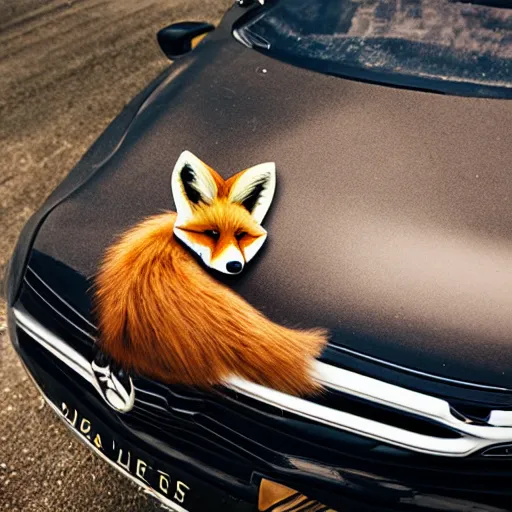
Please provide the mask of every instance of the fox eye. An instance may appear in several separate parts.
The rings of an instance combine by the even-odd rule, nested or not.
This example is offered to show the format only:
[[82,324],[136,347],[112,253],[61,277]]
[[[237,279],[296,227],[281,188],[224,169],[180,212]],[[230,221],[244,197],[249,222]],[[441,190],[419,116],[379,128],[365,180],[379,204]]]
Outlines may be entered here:
[[247,235],[247,233],[242,231],[242,232],[237,233],[235,236],[236,240],[239,241]]
[[218,231],[214,230],[205,230],[203,233],[211,238],[215,240],[218,240],[220,236],[220,234]]

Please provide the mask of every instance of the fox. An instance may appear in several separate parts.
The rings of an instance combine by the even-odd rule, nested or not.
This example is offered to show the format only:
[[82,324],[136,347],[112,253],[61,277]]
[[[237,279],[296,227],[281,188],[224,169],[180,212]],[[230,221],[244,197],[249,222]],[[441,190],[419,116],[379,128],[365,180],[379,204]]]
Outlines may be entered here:
[[146,218],[120,235],[106,251],[95,279],[95,307],[99,330],[98,348],[127,373],[147,376],[168,384],[179,384],[207,390],[220,386],[233,376],[292,395],[301,396],[319,392],[321,387],[314,377],[314,363],[327,343],[328,332],[321,328],[305,329],[291,328],[273,322],[234,291],[217,280],[208,269],[231,275],[239,274],[261,248],[267,238],[267,231],[261,226],[273,199],[276,186],[275,163],[267,162],[246,169],[225,180],[214,170],[189,151],[183,151],[178,159],[171,175],[171,187],[176,211],[166,211]]

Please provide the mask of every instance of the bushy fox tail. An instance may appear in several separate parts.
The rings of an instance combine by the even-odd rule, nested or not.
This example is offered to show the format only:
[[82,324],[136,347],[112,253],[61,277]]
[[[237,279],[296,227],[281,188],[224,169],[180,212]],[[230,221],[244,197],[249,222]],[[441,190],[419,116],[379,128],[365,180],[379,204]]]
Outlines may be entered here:
[[202,269],[190,254],[173,236],[175,214],[170,212],[149,218],[126,233],[108,250],[96,280],[96,306],[100,330],[100,348],[126,369],[168,383],[176,383],[208,388],[221,383],[226,378],[233,375],[291,394],[302,395],[316,391],[320,387],[311,377],[312,364],[327,341],[327,333],[322,330],[293,330],[273,323],[230,289],[218,282]]

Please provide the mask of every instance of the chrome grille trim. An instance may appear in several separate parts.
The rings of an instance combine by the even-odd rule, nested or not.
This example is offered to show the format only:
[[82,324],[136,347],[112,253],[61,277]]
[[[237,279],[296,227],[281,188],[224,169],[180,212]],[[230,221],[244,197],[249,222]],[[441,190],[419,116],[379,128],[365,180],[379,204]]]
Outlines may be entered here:
[[83,356],[64,341],[38,322],[29,314],[14,307],[13,311],[17,326],[30,336],[58,359],[72,369],[86,381],[93,385],[95,381],[90,362]]
[[[246,396],[313,421],[392,445],[427,454],[448,457],[464,457],[483,449],[496,445],[512,442],[512,427],[507,423],[512,414],[507,411],[492,411],[488,425],[477,425],[465,422],[453,415],[450,405],[447,401],[394,385],[347,370],[335,367],[316,361],[312,370],[314,377],[326,387],[409,414],[414,415],[450,429],[458,433],[459,438],[442,438],[414,432],[314,403],[306,399],[295,397],[234,377],[225,380],[227,387]],[[94,385],[93,373],[89,362],[63,340],[47,329],[26,312],[15,308],[14,313],[17,325],[45,348],[87,381]],[[491,423],[494,418],[496,427]]]
[[507,411],[495,410],[491,412],[488,421],[489,424],[495,426],[512,427],[512,411]]

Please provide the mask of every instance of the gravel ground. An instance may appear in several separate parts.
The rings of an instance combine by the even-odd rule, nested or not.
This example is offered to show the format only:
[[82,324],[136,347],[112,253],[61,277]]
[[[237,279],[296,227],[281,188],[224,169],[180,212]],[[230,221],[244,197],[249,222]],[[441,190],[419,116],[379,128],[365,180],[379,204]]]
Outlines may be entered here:
[[[183,19],[217,21],[233,0],[1,0],[0,8],[0,276],[3,271],[23,224],[113,118],[132,97],[168,64],[156,45],[155,32],[166,24]],[[7,339],[4,303],[0,299],[0,510],[50,512],[69,511],[151,511],[159,508],[135,486],[93,455],[71,436],[67,429],[45,405],[25,373]]]

